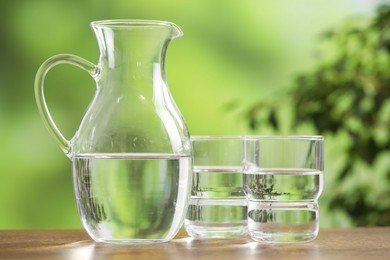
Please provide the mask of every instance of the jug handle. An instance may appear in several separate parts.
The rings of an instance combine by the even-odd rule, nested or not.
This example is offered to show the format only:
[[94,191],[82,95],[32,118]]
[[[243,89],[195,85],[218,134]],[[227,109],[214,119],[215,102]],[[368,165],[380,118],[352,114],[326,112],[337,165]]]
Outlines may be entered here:
[[65,138],[59,130],[52,118],[47,106],[44,95],[44,82],[46,75],[50,69],[57,65],[62,64],[70,64],[79,67],[87,72],[96,80],[99,73],[98,67],[94,64],[78,56],[69,54],[59,54],[52,57],[43,62],[37,72],[35,80],[35,97],[39,112],[45,124],[49,131],[54,137],[62,150],[69,157],[71,157],[71,146],[70,142]]

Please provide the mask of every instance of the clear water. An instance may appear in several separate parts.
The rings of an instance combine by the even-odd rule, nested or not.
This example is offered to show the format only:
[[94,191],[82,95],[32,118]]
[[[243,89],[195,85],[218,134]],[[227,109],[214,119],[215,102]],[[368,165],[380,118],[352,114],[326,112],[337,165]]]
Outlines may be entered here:
[[73,169],[75,194],[78,208],[83,224],[90,235],[97,241],[125,243],[161,242],[172,239],[181,226],[186,212],[190,191],[191,157],[166,154],[79,154],[74,158]]
[[191,197],[185,221],[185,226],[188,234],[194,237],[223,238],[243,236],[247,233],[247,207],[245,195],[243,189],[243,179],[241,167],[233,167],[195,166],[193,172],[193,181]]
[[261,202],[250,202],[248,205],[248,232],[254,240],[262,242],[287,243],[295,243],[311,241],[317,237],[319,229],[319,212],[317,203],[273,203],[269,204]]
[[279,243],[300,242],[306,242],[312,240],[317,236],[319,227],[319,217],[317,200],[323,189],[323,172],[311,169],[287,169],[271,168],[269,169],[258,169],[252,172],[246,172],[243,177],[244,181],[244,190],[248,199],[248,232],[254,240],[258,241]]
[[201,198],[207,198],[214,199],[223,198],[221,199],[243,197],[245,196],[243,189],[243,176],[241,167],[234,167],[204,166],[195,166],[193,170],[193,176],[192,197]]
[[245,198],[232,199],[228,200],[216,199],[203,199],[191,198],[185,222],[186,231],[190,236],[195,237],[220,238],[226,238],[239,237],[247,234],[247,204]]
[[244,190],[248,198],[248,199],[258,201],[304,201],[317,200],[321,193],[323,188],[323,172],[321,171],[310,169],[285,169],[271,168],[269,169],[259,169],[253,172],[245,173],[244,176]]

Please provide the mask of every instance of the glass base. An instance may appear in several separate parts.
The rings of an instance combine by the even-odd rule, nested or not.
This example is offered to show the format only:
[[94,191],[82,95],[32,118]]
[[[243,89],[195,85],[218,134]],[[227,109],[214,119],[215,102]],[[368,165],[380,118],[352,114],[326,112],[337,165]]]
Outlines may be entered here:
[[94,239],[96,242],[112,244],[121,244],[125,245],[136,244],[149,244],[164,243],[170,241],[170,239],[106,239],[101,238],[97,239]]
[[271,243],[304,243],[309,242],[313,240],[317,237],[318,233],[318,231],[312,232],[305,232],[301,233],[291,232],[282,232],[268,233],[256,231],[253,231],[249,230],[248,232],[252,239],[258,242]]
[[261,242],[276,243],[296,243],[309,242],[317,237],[319,229],[319,215],[318,204],[314,202],[308,203],[278,203],[250,202],[248,206],[248,232],[253,240]]
[[241,237],[246,235],[248,230],[246,226],[242,226],[235,228],[225,228],[217,227],[219,228],[211,227],[207,227],[201,226],[203,227],[192,225],[187,225],[186,228],[187,233],[192,237],[197,238],[236,238]]

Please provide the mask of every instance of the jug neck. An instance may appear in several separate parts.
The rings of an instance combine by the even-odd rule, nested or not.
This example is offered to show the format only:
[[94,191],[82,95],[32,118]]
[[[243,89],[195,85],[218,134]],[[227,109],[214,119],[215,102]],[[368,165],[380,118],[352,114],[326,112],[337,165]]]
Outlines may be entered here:
[[107,21],[101,21],[93,22],[91,25],[96,35],[99,44],[100,52],[100,63],[102,70],[122,70],[122,76],[126,75],[123,70],[131,71],[126,74],[133,79],[141,77],[145,74],[155,73],[156,64],[160,64],[161,69],[163,69],[166,49],[169,42],[173,39],[182,36],[182,31],[173,23],[158,21],[130,20],[109,20]]

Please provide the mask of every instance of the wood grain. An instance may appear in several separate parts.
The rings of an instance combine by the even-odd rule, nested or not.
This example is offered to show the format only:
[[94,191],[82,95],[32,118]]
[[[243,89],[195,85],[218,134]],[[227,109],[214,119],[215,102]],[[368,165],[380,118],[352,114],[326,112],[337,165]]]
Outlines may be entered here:
[[322,229],[317,239],[311,242],[302,244],[263,244],[255,242],[248,237],[233,239],[191,239],[182,229],[173,241],[166,243],[147,245],[117,245],[97,243],[91,240],[83,230],[14,230],[10,231],[4,230],[0,231],[0,259],[69,259],[76,260],[81,259],[85,260],[92,259],[136,259],[140,260],[147,259],[227,259],[307,259],[390,259],[390,227],[384,228]]

